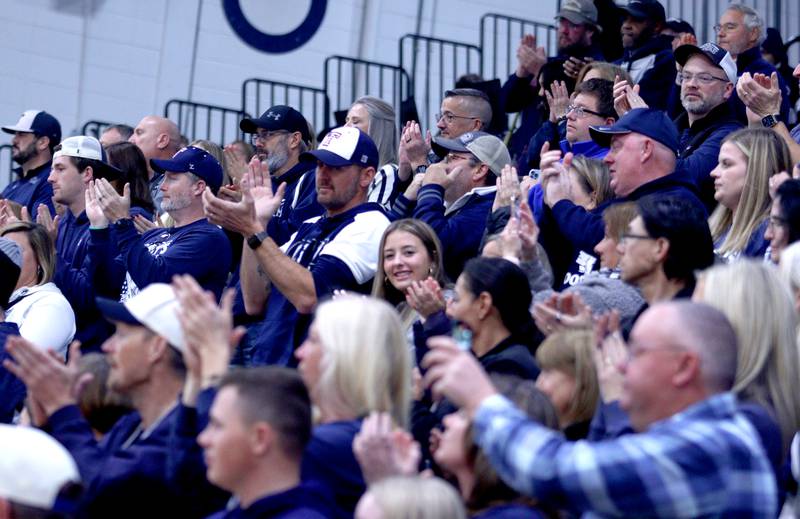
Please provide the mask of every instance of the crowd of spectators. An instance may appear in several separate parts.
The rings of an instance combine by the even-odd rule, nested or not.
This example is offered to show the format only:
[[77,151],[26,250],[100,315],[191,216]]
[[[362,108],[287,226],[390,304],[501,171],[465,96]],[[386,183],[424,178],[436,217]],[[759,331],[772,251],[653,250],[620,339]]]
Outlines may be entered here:
[[[297,108],[279,104],[239,123],[250,142],[189,141],[169,119],[148,114],[134,126],[115,124],[94,136],[63,137],[58,119],[43,110],[29,110],[2,131],[11,134],[17,178],[0,194],[0,517],[428,518],[605,517],[775,517],[800,513],[800,327],[800,126],[797,122],[800,64],[792,70],[781,35],[753,7],[732,3],[721,13],[712,42],[698,42],[688,22],[668,18],[660,1],[564,0],[557,14],[557,54],[549,57],[531,34],[520,38],[516,67],[496,98],[460,84],[444,92],[432,134],[422,121],[397,121],[401,109],[371,95],[355,99],[341,128],[314,129]],[[498,133],[497,117],[515,113],[511,127]]]

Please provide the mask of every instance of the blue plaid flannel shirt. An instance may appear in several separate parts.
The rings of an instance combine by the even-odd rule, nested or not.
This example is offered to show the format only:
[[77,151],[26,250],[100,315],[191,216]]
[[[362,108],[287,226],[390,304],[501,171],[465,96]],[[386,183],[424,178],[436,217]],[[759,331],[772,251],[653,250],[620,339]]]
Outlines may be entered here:
[[587,517],[619,516],[654,517],[776,517],[778,509],[777,489],[774,474],[755,429],[744,416],[736,412],[736,400],[732,393],[722,393],[702,401],[667,419],[652,425],[646,432],[594,443],[586,441],[569,442],[558,433],[529,420],[506,399],[498,395],[485,399],[475,417],[475,440],[489,457],[498,474],[514,488],[543,502],[576,512],[585,512]]

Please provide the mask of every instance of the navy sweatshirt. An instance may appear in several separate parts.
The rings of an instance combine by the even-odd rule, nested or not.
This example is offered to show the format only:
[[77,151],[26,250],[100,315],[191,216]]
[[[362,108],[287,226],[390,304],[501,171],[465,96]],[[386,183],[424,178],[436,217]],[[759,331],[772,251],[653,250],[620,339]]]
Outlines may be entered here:
[[89,221],[84,211],[77,218],[67,209],[59,223],[56,244],[56,269],[54,279],[55,283],[69,302],[75,314],[76,330],[75,339],[81,341],[83,351],[98,351],[104,340],[113,332],[111,325],[104,320],[96,306],[90,255]]
[[55,214],[52,198],[53,194],[52,187],[47,180],[50,174],[52,162],[49,162],[28,172],[26,177],[22,179],[22,168],[15,168],[18,178],[5,187],[0,195],[0,199],[9,199],[27,208],[31,217],[36,219],[39,204],[45,204],[50,211],[51,216]]
[[[133,412],[121,418],[103,438],[100,442],[96,441],[89,423],[83,418],[77,405],[68,405],[51,414],[43,429],[55,438],[71,453],[77,464],[86,492],[84,500],[90,502],[106,489],[120,485],[124,494],[124,482],[139,478],[166,483],[166,465],[168,440],[175,414],[174,407],[154,425],[146,436],[141,429],[141,418],[137,412]],[[124,496],[132,500],[142,498],[132,493]]]
[[478,188],[489,192],[475,192],[459,199],[446,209],[444,203],[444,187],[430,183],[419,190],[416,206],[412,216],[430,225],[434,230],[442,243],[444,268],[451,281],[457,279],[468,260],[480,254],[480,245],[487,219],[494,201],[495,191],[490,188]]
[[313,429],[311,439],[305,450],[302,463],[301,476],[303,482],[316,483],[332,492],[336,505],[336,513],[331,517],[352,518],[358,501],[367,488],[359,465],[352,450],[352,441],[361,428],[361,419],[320,424]]
[[[127,300],[147,285],[158,282],[169,283],[175,274],[191,274],[204,289],[212,291],[219,300],[231,267],[231,248],[228,239],[220,228],[202,219],[180,227],[156,228],[139,235],[130,219],[121,219],[110,228],[92,230],[92,262],[99,262],[97,268],[119,261],[125,267],[127,274],[121,290],[121,300]],[[119,256],[116,260],[116,249],[111,239],[112,231],[118,240]]]
[[626,49],[622,59],[614,62],[627,70],[640,87],[640,95],[650,108],[666,109],[677,71],[671,45],[672,36],[655,36],[640,47],[633,49]]
[[279,493],[263,497],[244,509],[238,506],[231,510],[222,511],[212,515],[207,519],[327,519],[333,517],[334,513],[330,499],[325,489],[311,483],[302,483],[297,486]]

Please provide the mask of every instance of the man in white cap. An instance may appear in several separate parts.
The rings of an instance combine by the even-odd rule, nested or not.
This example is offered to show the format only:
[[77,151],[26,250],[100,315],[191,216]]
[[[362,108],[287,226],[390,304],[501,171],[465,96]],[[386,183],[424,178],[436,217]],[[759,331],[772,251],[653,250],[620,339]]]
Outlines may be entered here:
[[95,305],[95,291],[92,285],[89,255],[89,231],[90,223],[85,211],[85,193],[92,181],[102,178],[109,180],[117,179],[122,175],[121,171],[107,163],[103,148],[97,139],[87,136],[74,136],[66,139],[55,148],[52,168],[48,180],[53,190],[53,199],[67,208],[63,215],[51,221],[47,214],[41,214],[37,221],[45,226],[53,234],[57,231],[55,239],[57,258],[54,282],[70,303],[75,313],[77,331],[74,339],[81,341],[84,350],[97,350],[112,331],[101,317]]
[[12,158],[20,167],[15,170],[18,178],[7,186],[0,195],[0,199],[7,199],[26,207],[30,215],[36,216],[39,204],[45,204],[53,215],[54,210],[51,198],[53,194],[47,179],[49,175],[54,147],[61,141],[61,128],[57,119],[45,111],[37,110],[26,110],[16,124],[2,127],[2,131],[13,135],[12,142]]
[[0,519],[35,517],[59,518],[69,516],[75,503],[74,499],[79,492],[80,476],[75,461],[67,450],[49,435],[34,428],[5,425],[0,425]]
[[108,380],[110,388],[130,398],[135,411],[121,418],[99,443],[95,440],[91,428],[76,404],[76,388],[81,386],[77,376],[78,349],[73,347],[69,365],[64,365],[20,337],[8,338],[7,349],[14,361],[5,363],[6,367],[26,384],[30,399],[39,410],[45,422],[39,424],[69,450],[77,464],[86,487],[88,502],[114,487],[116,497],[138,499],[126,492],[125,482],[135,481],[131,488],[142,489],[142,483],[162,489],[166,479],[167,446],[178,397],[184,383],[185,369],[182,353],[186,347],[177,316],[178,302],[171,285],[158,283],[150,285],[125,303],[98,298],[97,303],[104,316],[116,326],[116,332],[102,345],[111,367]]

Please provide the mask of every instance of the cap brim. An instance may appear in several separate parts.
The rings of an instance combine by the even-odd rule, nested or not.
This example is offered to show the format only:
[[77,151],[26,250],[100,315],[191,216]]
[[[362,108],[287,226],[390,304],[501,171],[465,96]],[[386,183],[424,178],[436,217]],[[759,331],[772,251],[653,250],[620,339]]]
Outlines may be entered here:
[[459,139],[446,139],[439,137],[434,137],[432,141],[432,148],[435,154],[442,158],[452,151],[459,152],[471,152]]
[[33,130],[25,128],[21,128],[14,126],[5,126],[0,128],[4,132],[9,134],[13,134],[18,132],[29,133],[35,133]]
[[169,159],[150,159],[150,164],[153,170],[160,173],[164,173],[168,171],[179,173],[184,173],[188,171],[185,166],[182,162]]
[[98,297],[96,299],[96,303],[101,313],[106,320],[116,322],[121,322],[129,324],[144,326],[141,322],[135,318],[131,312],[124,306],[124,304],[114,300]]
[[255,120],[248,118],[244,118],[239,124],[241,131],[248,133],[257,133],[258,129],[258,125]]
[[626,13],[635,18],[640,19],[646,19],[650,17],[649,13],[636,9],[631,8],[627,6],[617,6],[622,12]]
[[312,162],[319,161],[331,167],[344,167],[357,163],[346,159],[334,153],[327,150],[312,150],[301,154],[299,158],[300,162]]
[[632,133],[630,130],[620,129],[616,129],[612,126],[590,126],[589,128],[590,136],[594,142],[606,148],[610,147],[611,140],[614,135],[622,135]]

